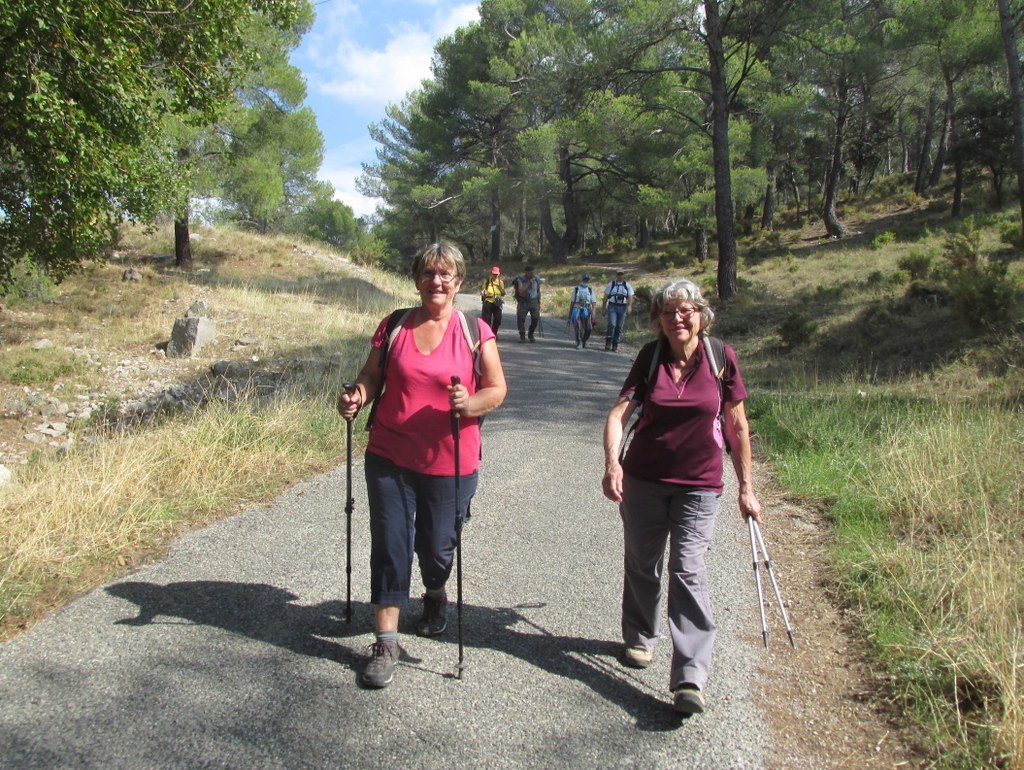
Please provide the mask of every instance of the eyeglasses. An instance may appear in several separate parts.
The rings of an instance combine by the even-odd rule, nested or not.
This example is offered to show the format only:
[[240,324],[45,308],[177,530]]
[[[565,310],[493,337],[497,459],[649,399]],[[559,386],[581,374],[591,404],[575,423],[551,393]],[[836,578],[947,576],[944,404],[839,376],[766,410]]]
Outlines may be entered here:
[[690,307],[678,308],[670,310],[662,310],[660,313],[661,318],[666,319],[666,320],[675,318],[677,316],[683,319],[687,319],[696,313],[700,312],[700,308]]
[[446,285],[452,282],[457,276],[447,272],[441,273],[431,270],[425,270],[419,273],[419,280],[426,282],[433,282],[435,278],[439,279],[441,283]]

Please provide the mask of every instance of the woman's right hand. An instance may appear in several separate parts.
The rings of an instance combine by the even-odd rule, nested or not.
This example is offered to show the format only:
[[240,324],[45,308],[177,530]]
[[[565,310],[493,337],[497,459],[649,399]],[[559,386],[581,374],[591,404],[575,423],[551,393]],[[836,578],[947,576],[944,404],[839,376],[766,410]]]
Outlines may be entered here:
[[602,490],[605,497],[612,501],[617,503],[622,502],[623,486],[623,474],[621,466],[616,462],[614,465],[607,468],[602,481]]
[[352,390],[344,390],[338,398],[337,407],[339,413],[345,420],[353,420],[363,404],[363,392],[357,384]]

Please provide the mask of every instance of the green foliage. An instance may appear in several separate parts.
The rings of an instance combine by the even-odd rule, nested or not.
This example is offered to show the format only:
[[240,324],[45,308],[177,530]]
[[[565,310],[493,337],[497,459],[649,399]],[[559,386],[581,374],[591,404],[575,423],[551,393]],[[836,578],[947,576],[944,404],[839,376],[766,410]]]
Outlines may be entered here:
[[0,289],[9,303],[46,301],[56,296],[56,288],[46,272],[36,263],[24,257],[9,266],[5,280],[0,272]]
[[882,249],[895,241],[895,233],[888,231],[874,237],[871,242],[871,248],[874,250],[878,250]]
[[931,274],[933,262],[933,255],[914,250],[911,250],[907,255],[900,257],[897,261],[897,266],[908,273],[910,278],[914,280],[922,280],[927,278]]
[[50,385],[60,378],[84,371],[85,363],[73,353],[64,349],[55,347],[36,350],[27,346],[19,346],[0,352],[0,379],[12,385]]
[[778,333],[784,346],[790,349],[798,347],[808,342],[817,334],[819,326],[814,320],[805,314],[798,312],[792,312],[786,316],[778,328]]
[[72,4],[10,0],[0,14],[0,37],[4,42],[0,71],[0,240],[0,281],[4,281],[13,264],[29,258],[46,267],[55,282],[86,260],[102,258],[122,219],[147,219],[182,197],[173,168],[177,149],[168,145],[160,130],[165,115],[188,114],[197,122],[211,122],[221,116],[243,74],[253,65],[253,52],[246,43],[247,21],[256,14],[283,28],[299,22],[308,0],[199,0],[153,13],[120,4],[86,0]]
[[1004,329],[1021,317],[1021,306],[1024,301],[1024,290],[1019,279],[1009,274],[1007,262],[997,260],[988,260],[982,257],[980,244],[981,234],[972,221],[968,221],[959,231],[950,235],[946,240],[945,254],[948,265],[945,280],[949,290],[949,304],[965,324],[975,332]]

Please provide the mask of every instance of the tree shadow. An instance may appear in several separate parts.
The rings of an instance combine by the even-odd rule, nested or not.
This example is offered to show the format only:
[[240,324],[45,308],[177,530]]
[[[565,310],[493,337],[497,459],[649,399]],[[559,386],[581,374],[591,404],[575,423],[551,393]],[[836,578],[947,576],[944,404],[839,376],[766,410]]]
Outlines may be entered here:
[[[365,602],[352,602],[352,623],[345,622],[346,602],[337,599],[309,606],[296,603],[298,597],[289,591],[267,584],[220,581],[184,581],[163,585],[149,582],[125,581],[105,587],[106,593],[138,606],[137,615],[115,621],[118,625],[138,626],[179,621],[217,628],[304,655],[335,661],[350,668],[355,678],[368,658],[362,644],[353,647],[353,639],[365,640],[372,625],[372,606]],[[552,676],[577,680],[633,717],[638,728],[647,732],[677,729],[682,719],[618,662],[619,642],[555,634],[526,617],[525,611],[543,608],[543,603],[506,608],[494,608],[471,605],[463,606],[463,641],[466,648],[487,649],[515,657]],[[432,669],[403,649],[400,663],[445,678],[455,677],[455,672]],[[446,639],[454,649],[457,638],[456,613],[453,607]],[[416,613],[406,612],[409,626]]]

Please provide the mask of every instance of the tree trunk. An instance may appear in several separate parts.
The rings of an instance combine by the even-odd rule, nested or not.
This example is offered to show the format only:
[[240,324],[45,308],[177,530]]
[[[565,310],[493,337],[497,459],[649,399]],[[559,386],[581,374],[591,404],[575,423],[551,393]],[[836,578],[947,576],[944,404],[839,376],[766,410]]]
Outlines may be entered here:
[[646,217],[640,216],[638,223],[638,248],[647,248],[650,242],[650,229],[648,220]]
[[710,254],[709,243],[710,236],[707,228],[701,227],[694,234],[694,256],[698,263],[703,263],[708,259]]
[[766,168],[767,176],[767,180],[763,204],[761,223],[761,228],[770,232],[774,230],[774,213],[776,205],[777,186],[777,174],[775,165],[771,164]]
[[491,235],[490,252],[490,260],[493,264],[499,261],[501,248],[500,209],[500,204],[496,189],[491,196],[491,224],[490,231]]
[[934,91],[929,96],[924,132],[920,146],[916,179],[914,188],[915,194],[924,195],[928,186],[929,162],[934,124],[935,100]]
[[929,180],[929,187],[935,186],[939,183],[949,150],[950,136],[953,121],[952,88],[952,81],[947,76],[946,83],[947,99],[944,106],[943,123],[939,146]]
[[184,212],[174,221],[175,251],[175,266],[184,270],[191,270],[193,265],[193,257],[191,249],[190,235],[189,212],[187,207]]
[[849,235],[849,230],[840,222],[836,212],[837,203],[842,174],[843,147],[845,139],[845,130],[848,118],[847,88],[844,84],[838,91],[839,105],[836,116],[835,133],[832,154],[825,185],[825,194],[822,209],[822,215],[828,236],[834,238],[842,238]]
[[737,266],[734,214],[731,186],[730,150],[728,134],[729,122],[728,88],[718,0],[704,0],[706,40],[708,50],[712,108],[712,138],[715,187],[715,208],[718,250],[718,292],[720,300],[727,301],[736,296],[737,288],[736,276]]
[[526,248],[525,244],[527,235],[527,208],[525,195],[520,195],[520,203],[518,215],[518,223],[516,241],[516,255],[520,256],[525,254]]
[[954,185],[953,200],[951,208],[951,215],[954,219],[960,216],[962,209],[963,187],[963,161],[956,149],[957,135],[957,130],[955,112],[955,102],[954,83],[952,78],[946,77],[947,99],[947,117],[948,121],[947,132],[948,139],[947,144],[947,154],[953,157],[954,173]]
[[1008,63],[1011,103],[1014,132],[1014,163],[1018,184],[1018,197],[1020,208],[1022,233],[1024,233],[1024,92],[1022,88],[1020,63],[1017,52],[1014,21],[1010,11],[1008,0],[998,0],[1002,37]]

